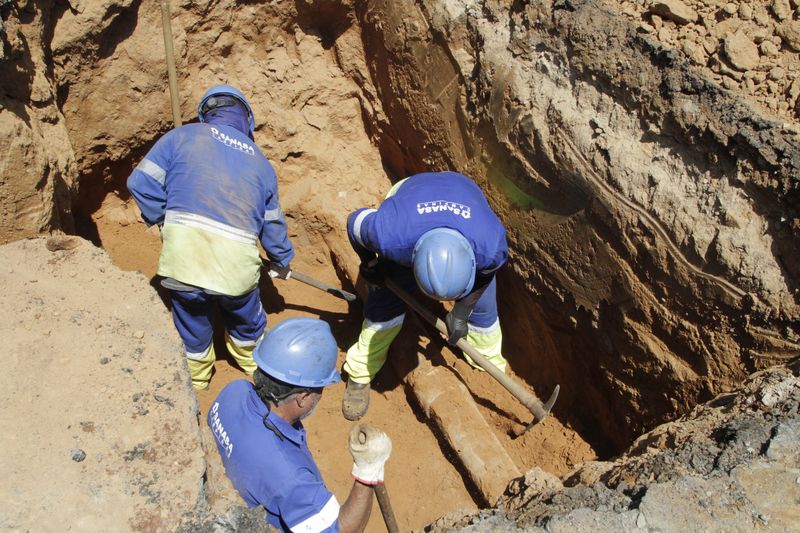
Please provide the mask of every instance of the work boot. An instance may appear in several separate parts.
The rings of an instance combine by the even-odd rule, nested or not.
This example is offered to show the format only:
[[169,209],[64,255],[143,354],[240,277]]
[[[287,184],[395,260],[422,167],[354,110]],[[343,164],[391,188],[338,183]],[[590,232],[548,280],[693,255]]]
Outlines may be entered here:
[[367,412],[369,403],[370,383],[361,384],[348,379],[342,403],[342,411],[344,418],[350,421],[355,421],[360,419]]

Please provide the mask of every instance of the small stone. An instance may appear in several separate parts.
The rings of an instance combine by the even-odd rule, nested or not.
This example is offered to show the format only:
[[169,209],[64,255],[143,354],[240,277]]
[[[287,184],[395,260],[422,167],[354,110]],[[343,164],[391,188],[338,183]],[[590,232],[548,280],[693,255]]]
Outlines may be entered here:
[[758,48],[743,31],[740,30],[735,33],[727,35],[723,42],[723,49],[727,58],[733,67],[741,71],[751,70],[757,67],[759,62],[759,57]]
[[86,458],[86,454],[83,450],[79,449],[76,448],[71,451],[71,459],[76,462],[81,462]]
[[138,330],[133,333],[133,337],[137,339],[143,339],[145,335],[145,332],[142,330]]
[[637,528],[645,528],[647,524],[647,522],[646,518],[642,512],[640,511],[637,516],[636,523]]
[[734,90],[738,87],[738,83],[734,80],[730,78],[726,77],[724,77],[722,83],[725,88],[729,90]]
[[781,37],[786,44],[796,52],[800,52],[800,20],[793,21],[787,21],[775,27],[776,34]]
[[655,28],[656,32],[660,31],[663,26],[663,19],[659,16],[655,14],[651,16],[651,20],[654,28]]
[[776,81],[783,79],[785,76],[785,70],[781,67],[774,67],[769,71],[768,75],[769,79]]
[[788,0],[773,0],[771,5],[771,9],[777,19],[781,21],[785,20],[791,16],[791,6]]
[[734,3],[727,3],[723,8],[723,12],[724,12],[729,15],[733,15],[737,13],[738,12],[738,8],[736,4]]
[[696,11],[679,0],[656,0],[650,5],[649,10],[650,13],[661,16],[674,22],[680,25],[697,22],[698,16]]
[[102,357],[99,361],[101,365],[103,365],[107,364],[110,360],[108,357]]
[[707,54],[711,55],[711,54],[715,53],[718,48],[718,41],[712,36],[708,34],[702,43],[704,48]]
[[770,41],[763,41],[760,45],[760,50],[763,55],[770,57],[774,57],[778,56],[779,52],[778,48],[775,44]]
[[142,392],[138,392],[134,394],[133,393],[132,400],[133,402],[137,402],[142,398],[144,394]]
[[742,3],[739,7],[738,14],[740,19],[747,21],[751,20],[753,17],[753,11],[750,5],[746,3]]
[[767,26],[770,22],[770,18],[768,14],[764,11],[759,11],[755,13],[753,19],[758,25],[763,27]]

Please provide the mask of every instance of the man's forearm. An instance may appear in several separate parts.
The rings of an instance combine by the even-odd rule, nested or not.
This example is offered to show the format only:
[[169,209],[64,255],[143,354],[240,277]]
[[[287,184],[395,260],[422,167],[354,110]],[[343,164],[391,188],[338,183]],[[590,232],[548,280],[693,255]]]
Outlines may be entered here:
[[341,507],[339,514],[339,528],[342,533],[361,533],[365,528],[369,519],[372,507],[374,488],[355,480],[347,499]]

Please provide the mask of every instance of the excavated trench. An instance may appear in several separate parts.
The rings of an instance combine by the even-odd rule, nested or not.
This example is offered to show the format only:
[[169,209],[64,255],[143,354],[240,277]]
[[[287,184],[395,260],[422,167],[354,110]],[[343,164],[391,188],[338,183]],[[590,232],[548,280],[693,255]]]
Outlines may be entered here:
[[[387,478],[402,529],[418,528],[450,510],[491,504],[446,431],[474,403],[481,426],[521,474],[536,465],[561,477],[582,461],[614,456],[645,431],[734,386],[753,370],[798,356],[798,262],[789,259],[797,248],[800,163],[797,127],[769,119],[604,5],[592,2],[525,2],[329,1],[266,4],[225,1],[172,7],[183,119],[192,121],[194,105],[208,84],[232,82],[250,96],[257,120],[256,141],[277,168],[283,207],[298,254],[295,267],[329,283],[364,293],[344,230],[345,217],[355,208],[376,205],[394,181],[418,171],[456,169],[476,179],[508,229],[512,258],[498,276],[500,315],[511,375],[545,398],[557,383],[562,391],[552,417],[517,440],[508,434],[530,420],[530,413],[488,376],[471,369],[422,322],[410,319],[390,355],[393,364],[379,375],[368,421],[382,426],[396,441]],[[143,1],[41,10],[59,107],[68,130],[78,172],[71,203],[76,232],[105,248],[120,267],[154,275],[160,241],[142,225],[124,186],[125,178],[156,138],[170,127],[158,3]],[[362,311],[297,283],[263,281],[263,295],[270,322],[301,315],[329,319],[343,351],[357,336]],[[332,490],[343,499],[350,477],[340,453],[348,427],[338,413],[342,390],[328,393],[309,425],[311,447]],[[420,367],[453,387],[455,402],[432,409],[425,405]],[[211,391],[198,394],[203,413],[224,383],[243,376],[226,360],[219,362]]]

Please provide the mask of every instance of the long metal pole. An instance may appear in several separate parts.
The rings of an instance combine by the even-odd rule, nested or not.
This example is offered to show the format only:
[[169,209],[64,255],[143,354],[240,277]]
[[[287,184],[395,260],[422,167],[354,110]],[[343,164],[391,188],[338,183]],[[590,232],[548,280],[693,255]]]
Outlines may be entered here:
[[178,88],[176,69],[173,46],[173,41],[171,29],[171,19],[169,9],[169,0],[163,0],[161,3],[162,21],[165,49],[168,72],[169,90],[174,124],[176,129],[182,125],[182,121],[180,112]]

